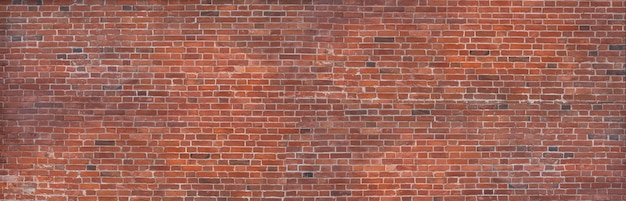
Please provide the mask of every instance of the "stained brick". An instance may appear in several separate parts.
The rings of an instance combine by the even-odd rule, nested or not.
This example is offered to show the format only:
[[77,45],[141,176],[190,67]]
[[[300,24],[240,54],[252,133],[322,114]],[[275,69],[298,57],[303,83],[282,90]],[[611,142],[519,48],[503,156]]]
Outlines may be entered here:
[[429,110],[412,110],[411,113],[413,115],[430,115],[431,113],[431,111]]
[[220,16],[220,12],[218,11],[203,11],[199,14],[202,16]]
[[509,184],[508,187],[510,188],[517,189],[521,188],[522,189],[526,189],[530,186],[527,184]]
[[530,58],[528,57],[508,57],[508,61],[511,62],[529,62]]
[[374,40],[374,42],[395,42],[395,38],[393,37],[375,37]]
[[345,113],[345,115],[363,115],[367,114],[367,110],[346,110]]
[[103,177],[118,177],[122,176],[120,174],[120,172],[108,171],[102,171],[101,173],[100,171],[100,176]]
[[400,69],[388,68],[382,68],[378,71],[381,73],[400,73]]
[[278,11],[264,11],[263,14],[265,16],[285,16],[286,14],[286,12]]
[[619,45],[609,45],[609,50],[626,50],[626,44],[621,44]]
[[496,107],[496,109],[509,109],[509,104],[498,104]]
[[228,163],[230,165],[250,165],[250,160],[229,160]]
[[115,145],[115,141],[113,140],[95,140],[94,145],[102,145],[111,146]]
[[479,75],[478,79],[481,80],[500,80],[500,76],[498,75]]
[[470,53],[470,55],[479,56],[485,56],[490,54],[490,51],[486,50],[471,50]]
[[352,195],[351,191],[331,191],[331,196],[348,196]]
[[107,110],[103,113],[106,115],[124,115],[127,113],[123,110]]
[[495,147],[489,146],[484,146],[480,147],[477,147],[476,151],[495,151]]
[[606,74],[609,75],[626,75],[626,70],[606,70]]
[[43,102],[42,102],[35,103],[34,107],[45,108],[62,108],[64,104],[63,103],[59,103]]
[[216,178],[199,178],[198,181],[200,183],[209,183],[214,184],[221,183],[220,179]]
[[299,55],[289,55],[283,54],[278,57],[281,59],[299,59],[302,57]]
[[190,158],[197,159],[207,159],[211,157],[211,154],[201,153],[192,153],[191,155],[190,153]]

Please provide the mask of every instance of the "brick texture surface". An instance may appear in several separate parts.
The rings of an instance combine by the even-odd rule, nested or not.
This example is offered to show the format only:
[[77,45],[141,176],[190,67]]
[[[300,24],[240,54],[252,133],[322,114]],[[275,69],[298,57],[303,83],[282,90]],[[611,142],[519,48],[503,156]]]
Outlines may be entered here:
[[61,201],[349,201],[477,201],[626,200],[626,81],[626,2],[622,0],[194,0],[7,0],[0,2],[0,172],[0,200]]

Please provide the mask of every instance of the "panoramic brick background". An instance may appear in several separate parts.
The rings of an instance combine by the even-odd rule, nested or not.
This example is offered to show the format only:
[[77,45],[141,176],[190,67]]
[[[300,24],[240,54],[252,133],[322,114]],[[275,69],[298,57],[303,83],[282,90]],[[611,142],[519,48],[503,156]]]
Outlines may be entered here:
[[591,200],[626,200],[626,90],[626,2],[622,0],[564,1],[514,0],[109,0],[4,0],[0,6],[1,81],[0,90],[0,200],[99,201],[240,201],[273,200],[287,201],[360,200],[366,201]]

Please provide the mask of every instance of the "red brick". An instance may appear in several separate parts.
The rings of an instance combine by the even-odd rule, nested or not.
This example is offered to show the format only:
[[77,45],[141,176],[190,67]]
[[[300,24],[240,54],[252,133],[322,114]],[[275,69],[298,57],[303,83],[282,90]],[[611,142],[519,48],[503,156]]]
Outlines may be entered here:
[[[3,48],[0,74],[5,84],[0,86],[0,191],[4,200],[195,200],[207,198],[219,200],[624,200],[623,134],[625,53],[623,18],[626,4],[618,0],[598,1],[576,1],[296,0],[150,0],[145,2],[88,0],[70,1],[11,0],[0,4]],[[55,193],[60,189],[71,189],[64,193]]]

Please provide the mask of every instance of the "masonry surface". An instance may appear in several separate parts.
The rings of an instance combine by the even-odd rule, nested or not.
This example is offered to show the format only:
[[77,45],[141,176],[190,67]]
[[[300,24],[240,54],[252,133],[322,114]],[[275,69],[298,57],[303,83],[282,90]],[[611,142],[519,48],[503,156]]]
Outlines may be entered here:
[[335,201],[457,201],[626,200],[626,90],[626,2],[622,0],[567,1],[503,0],[81,0],[7,0],[0,3],[0,78],[0,200],[75,201]]

